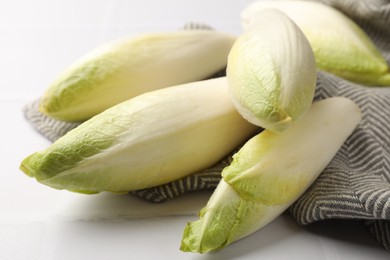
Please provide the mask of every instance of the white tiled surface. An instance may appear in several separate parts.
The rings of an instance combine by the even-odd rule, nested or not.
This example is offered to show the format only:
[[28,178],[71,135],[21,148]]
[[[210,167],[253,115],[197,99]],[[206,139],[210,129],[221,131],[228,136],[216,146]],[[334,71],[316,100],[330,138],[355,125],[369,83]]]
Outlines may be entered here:
[[191,195],[160,205],[150,204],[131,197],[108,194],[89,196],[50,189],[25,176],[18,168],[22,159],[31,153],[49,146],[49,142],[33,130],[23,117],[21,110],[25,103],[39,96],[56,75],[78,57],[98,45],[119,36],[148,31],[174,30],[189,21],[207,23],[217,29],[239,35],[241,31],[238,19],[239,12],[249,1],[227,0],[144,0],[140,1],[110,0],[70,0],[66,1],[52,0],[0,0],[0,117],[4,123],[0,129],[0,160],[2,168],[0,175],[0,260],[35,259],[51,260],[64,259],[301,259],[389,259],[389,254],[379,247],[363,227],[357,223],[345,222],[318,223],[306,228],[298,227],[288,214],[284,214],[264,229],[246,238],[217,253],[202,255],[183,253],[179,251],[180,240],[185,223],[196,218],[195,214],[204,204],[211,193],[205,192]]

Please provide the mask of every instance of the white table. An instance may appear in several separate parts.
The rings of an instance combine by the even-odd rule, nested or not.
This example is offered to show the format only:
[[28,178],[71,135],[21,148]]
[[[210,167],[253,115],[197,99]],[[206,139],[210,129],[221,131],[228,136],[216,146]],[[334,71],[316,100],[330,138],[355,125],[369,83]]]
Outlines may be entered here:
[[106,194],[91,196],[55,190],[42,185],[24,175],[18,168],[22,159],[33,152],[46,148],[50,143],[33,129],[22,115],[22,108],[25,103],[38,97],[61,71],[81,55],[102,43],[120,36],[149,31],[175,30],[188,21],[208,23],[217,29],[239,35],[241,31],[238,12],[250,1],[202,0],[164,0],[121,1],[107,0],[58,1],[40,0],[34,1],[20,0],[10,1],[0,0],[0,68],[1,74],[0,97],[0,115],[2,120],[0,154],[2,168],[0,186],[0,259],[40,259],[44,260],[77,259],[330,259],[390,259],[390,254],[380,247],[361,224],[352,222],[334,221],[319,223],[306,227],[300,227],[286,213],[260,231],[216,253],[201,255],[179,252],[180,239],[186,222],[194,220],[199,209],[207,202],[210,192],[191,194],[164,204],[151,204],[129,196]]

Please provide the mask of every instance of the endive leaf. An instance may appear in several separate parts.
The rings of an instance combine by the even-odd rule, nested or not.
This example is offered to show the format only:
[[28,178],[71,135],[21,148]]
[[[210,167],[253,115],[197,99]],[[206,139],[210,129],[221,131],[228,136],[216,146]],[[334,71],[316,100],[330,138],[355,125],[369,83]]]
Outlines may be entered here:
[[231,165],[225,168],[222,173],[223,178],[207,204],[201,211],[199,220],[188,224],[185,229],[180,250],[201,253],[217,250],[258,230],[267,224],[279,215],[301,196],[305,190],[309,187],[331,160],[354,129],[361,120],[361,114],[357,105],[348,99],[340,97],[334,97],[314,103],[308,112],[288,129],[280,133],[275,133],[265,130],[248,141],[233,158]]
[[90,193],[105,191],[116,192],[124,192],[156,186],[173,181],[215,164],[253,134],[257,127],[245,121],[237,112],[231,102],[226,78],[219,78],[166,88],[146,93],[112,107],[85,122],[55,142],[45,150],[31,155],[22,162],[21,169],[28,175],[36,178],[39,182],[54,188]]
[[329,6],[315,2],[294,0],[296,1],[256,1],[247,6],[241,13],[241,18],[244,28],[249,28],[256,25],[257,21],[261,16],[260,12],[269,9],[276,9],[282,11],[292,19],[302,30],[312,46],[316,60],[317,65],[319,69],[333,73],[338,76],[358,83],[370,85],[390,85],[390,71],[389,66],[386,61],[370,38],[366,34],[356,23],[339,11]]
[[257,24],[246,31],[238,38],[232,48],[228,58],[227,76],[232,94],[233,102],[242,116],[252,123],[267,129],[278,132],[286,129],[303,114],[307,111],[313,100],[316,82],[316,67],[312,50],[307,40],[301,31],[286,15],[279,11],[269,10],[261,13],[257,20]]
[[176,32],[147,34],[129,38],[124,38],[106,44],[87,54],[72,65],[57,78],[45,92],[40,102],[40,111],[48,116],[65,121],[83,121],[95,115],[116,104],[146,92],[175,85],[202,80],[225,68],[229,51],[236,38],[213,30],[190,30]]

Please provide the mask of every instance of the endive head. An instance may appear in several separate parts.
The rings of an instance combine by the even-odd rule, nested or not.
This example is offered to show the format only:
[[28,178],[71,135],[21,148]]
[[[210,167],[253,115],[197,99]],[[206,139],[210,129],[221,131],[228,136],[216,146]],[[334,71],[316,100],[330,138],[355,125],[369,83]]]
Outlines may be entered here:
[[322,70],[330,72],[338,76],[361,84],[372,85],[390,85],[390,70],[386,61],[374,43],[364,31],[352,20],[341,12],[336,9],[321,3],[309,1],[296,1],[255,1],[246,7],[241,13],[241,21],[244,29],[248,29],[258,22],[261,18],[263,10],[275,9],[281,11],[291,18],[304,33],[312,47],[315,56],[317,67]]
[[242,116],[252,123],[261,127],[278,132],[282,131],[289,127],[293,121],[297,119],[308,110],[313,100],[316,81],[316,66],[312,50],[306,38],[294,22],[281,12],[274,10],[267,10],[258,15],[257,22],[240,36],[233,46],[228,58],[227,76],[234,104]]
[[84,121],[114,105],[139,95],[143,93],[167,87],[205,79],[225,68],[229,51],[235,40],[233,36],[213,30],[185,30],[174,32],[162,32],[141,34],[131,37],[125,37],[105,44],[87,53],[61,73],[46,90],[40,101],[40,111],[47,116],[64,121]]
[[54,188],[89,193],[106,191],[118,193],[158,186],[184,177],[195,172],[205,169],[215,164],[256,131],[256,127],[248,123],[240,116],[232,105],[226,79],[223,77],[184,84],[148,92],[114,106],[86,121],[60,138],[45,150],[34,153],[22,161],[21,170],[41,183]]
[[346,140],[360,122],[361,114],[359,107],[352,100],[342,97],[333,97],[313,103],[308,112],[288,129],[281,133],[275,133],[265,130],[248,140],[233,157],[231,164],[222,170],[222,179],[207,204],[200,212],[198,220],[187,225],[184,231],[181,247],[182,251],[203,253],[220,249],[262,228],[281,214],[305,192],[333,158]]

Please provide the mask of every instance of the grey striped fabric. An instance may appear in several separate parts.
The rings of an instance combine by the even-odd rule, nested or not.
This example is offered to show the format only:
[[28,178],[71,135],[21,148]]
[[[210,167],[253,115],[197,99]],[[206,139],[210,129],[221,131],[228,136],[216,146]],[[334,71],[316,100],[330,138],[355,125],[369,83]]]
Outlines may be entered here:
[[[348,82],[326,73],[319,73],[318,80],[316,99],[320,99],[332,96],[345,96],[351,98],[361,107],[363,114],[363,121],[332,161],[312,186],[290,209],[291,214],[300,224],[304,225],[320,220],[336,218],[341,219],[361,219],[379,243],[383,245],[386,249],[390,251],[390,88],[367,88]],[[338,9],[355,21],[372,38],[390,65],[390,0],[318,0]]]
[[390,88],[370,88],[353,84],[329,74],[319,72],[315,99],[318,100],[334,96],[344,96],[349,98],[359,105],[363,114],[362,122],[344,144],[337,154],[316,181],[304,195],[300,197],[296,203],[290,207],[290,212],[300,224],[305,225],[320,220],[337,218],[342,219],[358,219],[365,220],[370,230],[376,237],[378,241],[390,250],[390,229],[381,229],[385,227],[390,228],[390,101]]
[[39,104],[40,100],[38,99],[24,106],[23,110],[25,117],[32,125],[36,130],[51,141],[55,141],[62,136],[80,124],[81,123],[75,123],[67,122],[56,120],[46,116],[39,112]]
[[[377,240],[385,249],[390,250],[390,88],[367,87],[355,84],[324,72],[318,72],[318,79],[315,99],[318,100],[334,96],[345,96],[355,101],[360,107],[363,113],[363,121],[348,139],[331,162],[307,192],[302,196],[290,207],[289,211],[299,224],[305,225],[316,221],[330,219],[352,219],[362,221]],[[319,0],[325,3],[334,6],[356,21],[374,41],[390,64],[390,2],[381,0],[367,0],[363,1],[347,0]],[[220,174],[223,168],[231,162],[231,155],[218,164],[186,178],[162,186],[130,192],[134,195],[152,202],[162,202],[189,192],[206,189],[214,189],[221,178]],[[49,139],[54,141],[78,124],[74,123],[67,123],[54,120],[38,113],[38,100],[26,106],[24,110],[25,116],[37,130]],[[187,24],[184,29],[212,29],[208,26],[201,24]],[[223,76],[220,73],[214,76]]]
[[334,7],[334,8],[338,9],[357,22],[361,25],[364,24],[368,24],[372,27],[378,27],[383,33],[390,34],[389,26],[390,22],[390,0],[358,0],[360,1],[352,0],[318,0],[321,2]]

